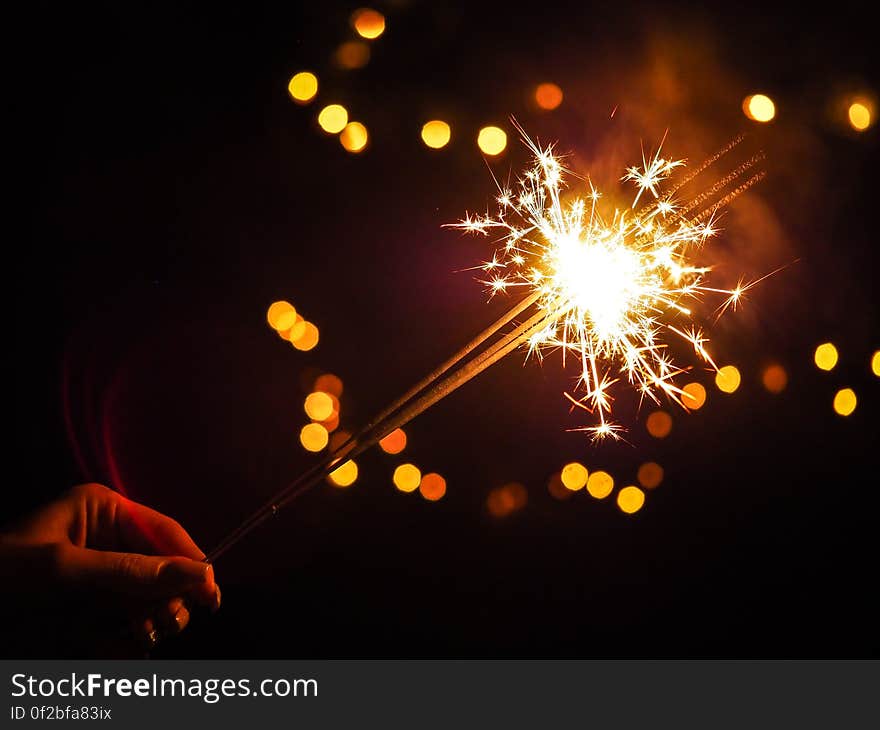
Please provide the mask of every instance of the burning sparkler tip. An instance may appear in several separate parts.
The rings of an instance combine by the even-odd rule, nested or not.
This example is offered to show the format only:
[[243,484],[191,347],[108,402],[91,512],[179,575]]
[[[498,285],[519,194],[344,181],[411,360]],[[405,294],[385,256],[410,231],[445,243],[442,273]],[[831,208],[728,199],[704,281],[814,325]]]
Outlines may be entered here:
[[[691,244],[701,244],[718,232],[714,221],[718,207],[688,218],[695,204],[682,205],[660,188],[685,163],[685,159],[669,159],[661,154],[666,135],[652,154],[642,154],[642,164],[627,167],[622,181],[634,183],[637,189],[631,208],[605,217],[597,204],[602,194],[587,176],[588,196],[563,202],[566,173],[552,146],[534,143],[514,119],[514,125],[533,154],[534,164],[513,185],[499,190],[497,215],[467,216],[456,225],[467,232],[500,235],[501,247],[483,269],[494,274],[485,284],[491,297],[516,285],[531,288],[547,318],[547,325],[525,337],[529,353],[540,357],[543,349],[556,348],[577,360],[581,370],[578,380],[586,394],[577,398],[565,393],[572,404],[598,415],[600,425],[581,428],[595,439],[620,438],[621,427],[606,420],[611,408],[610,386],[618,379],[612,375],[615,366],[640,393],[656,401],[656,391],[678,400],[672,378],[685,370],[672,365],[659,335],[666,330],[690,343],[698,357],[715,366],[705,346],[707,339],[695,325],[685,331],[675,326],[674,319],[694,316],[686,300],[698,301],[707,292],[726,295],[721,311],[736,307],[752,284],[742,284],[729,291],[706,286],[702,280],[711,268],[691,263]],[[703,170],[737,144],[736,140],[698,169]],[[638,208],[639,199],[647,192],[652,200]],[[738,194],[752,183],[748,181],[726,197]],[[736,180],[737,174],[727,176],[725,185]],[[737,170],[747,170],[751,162]]]

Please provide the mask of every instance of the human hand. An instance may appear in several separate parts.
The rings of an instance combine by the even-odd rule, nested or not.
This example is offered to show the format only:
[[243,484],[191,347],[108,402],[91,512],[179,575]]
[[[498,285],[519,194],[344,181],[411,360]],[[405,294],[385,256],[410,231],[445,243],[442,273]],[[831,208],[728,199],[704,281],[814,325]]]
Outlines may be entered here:
[[121,622],[127,623],[130,633],[145,648],[151,648],[161,636],[179,633],[189,624],[190,608],[198,604],[216,611],[220,603],[220,591],[214,579],[213,568],[202,560],[206,557],[178,522],[97,483],[78,486],[35,513],[9,532],[0,534],[0,575],[5,586],[21,586],[25,602],[51,601],[63,611],[85,609],[94,624],[115,631]]

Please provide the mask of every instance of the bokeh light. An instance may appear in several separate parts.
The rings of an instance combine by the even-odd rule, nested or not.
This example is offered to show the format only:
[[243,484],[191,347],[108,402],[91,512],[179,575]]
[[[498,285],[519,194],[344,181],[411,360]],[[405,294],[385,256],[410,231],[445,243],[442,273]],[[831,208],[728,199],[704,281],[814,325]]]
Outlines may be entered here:
[[849,106],[848,113],[848,120],[853,129],[860,132],[868,129],[872,122],[872,112],[870,107],[867,103],[860,101],[856,101]]
[[304,404],[304,409],[309,418],[317,422],[325,421],[333,416],[334,410],[334,403],[332,397],[327,393],[318,391],[310,393],[306,398]]
[[343,382],[337,375],[330,373],[324,373],[314,380],[313,390],[328,393],[334,396],[338,399],[341,398],[343,391]]
[[873,354],[871,362],[871,367],[872,371],[875,376],[880,377],[880,349]]
[[817,347],[814,354],[814,362],[819,369],[826,371],[830,371],[836,366],[839,357],[837,348],[831,342],[826,342]]
[[637,487],[632,485],[622,488],[617,496],[617,503],[619,508],[626,514],[632,514],[640,510],[644,504],[645,500],[645,495],[643,491]]
[[369,62],[370,56],[370,50],[369,45],[361,41],[349,41],[340,45],[337,49],[334,55],[335,62],[341,69],[352,70],[364,67]]
[[576,491],[582,489],[586,484],[588,477],[588,469],[578,462],[572,462],[565,465],[561,472],[561,479],[564,486],[571,491]]
[[358,469],[357,465],[354,461],[349,459],[342,464],[329,474],[327,478],[329,482],[335,486],[343,488],[351,485],[357,480],[358,474]]
[[507,135],[500,127],[488,126],[481,129],[478,135],[477,142],[479,147],[482,152],[488,155],[493,156],[501,154],[505,149],[507,145]]
[[288,330],[280,330],[279,333],[286,332],[286,339],[293,344],[303,336],[306,328],[306,322],[297,314],[297,322]]
[[848,416],[854,412],[857,404],[857,398],[855,392],[850,388],[845,388],[839,390],[835,395],[833,402],[834,411],[839,415],[844,416]]
[[397,428],[379,441],[379,445],[382,450],[389,454],[398,454],[405,449],[407,442],[407,438],[405,433],[401,428]]
[[610,495],[614,487],[614,481],[612,476],[604,471],[594,471],[588,478],[586,487],[589,494],[596,499],[604,499]]
[[335,134],[341,132],[345,127],[348,122],[348,112],[346,108],[339,104],[331,104],[324,107],[318,114],[318,122],[321,128],[326,132],[330,134]]
[[774,102],[767,96],[763,94],[755,94],[746,97],[743,102],[743,111],[750,120],[767,123],[775,117],[776,111]]
[[[318,344],[319,338],[319,332],[317,327],[312,323],[307,321],[300,324],[303,324],[301,335],[295,339],[291,339],[293,346],[300,351],[308,351],[312,349]],[[290,336],[293,337],[293,331]],[[294,330],[297,329],[295,325]]]
[[515,512],[525,507],[528,498],[526,488],[521,483],[513,482],[491,490],[487,498],[487,508],[489,512],[493,517],[500,518],[506,517]]
[[565,487],[561,479],[561,472],[555,472],[550,478],[547,485],[549,493],[557,500],[566,500],[573,496],[574,493]]
[[421,472],[414,464],[407,463],[401,465],[396,468],[393,474],[393,482],[397,489],[404,492],[412,492],[418,489],[421,479]]
[[311,72],[304,71],[296,74],[290,79],[288,86],[288,90],[292,99],[298,103],[303,104],[307,103],[313,99],[316,95],[318,90],[318,78]]
[[440,149],[450,142],[451,134],[451,127],[447,122],[440,120],[431,120],[423,125],[421,132],[421,137],[425,145],[433,149]]
[[741,381],[741,375],[738,369],[732,365],[728,365],[720,368],[716,374],[715,379],[716,386],[723,392],[729,394],[734,392],[739,388]]
[[355,153],[361,152],[366,148],[369,138],[366,127],[362,123],[354,121],[347,124],[340,135],[340,142],[345,149],[350,152]]
[[419,488],[421,494],[426,500],[433,501],[438,501],[445,495],[447,486],[446,480],[440,475],[436,473],[428,473],[423,476],[420,483]]
[[277,319],[278,327],[279,332],[287,331],[289,332],[297,322],[297,315],[295,311],[290,311],[280,314]]
[[321,451],[328,444],[329,436],[325,427],[318,423],[311,423],[304,426],[300,432],[300,441],[304,449],[313,452]]
[[701,384],[697,382],[692,382],[687,384],[682,388],[683,394],[681,399],[684,406],[691,410],[698,410],[705,404],[707,395],[705,387]]
[[[295,323],[296,317],[296,312],[294,307],[287,301],[282,300],[271,303],[267,311],[267,320],[270,326],[277,331],[281,331],[289,329]],[[282,317],[283,321],[284,326],[282,326]]]
[[664,471],[661,465],[654,462],[646,462],[639,467],[637,474],[637,478],[642,487],[649,489],[654,489],[662,483],[664,475]]
[[371,40],[375,39],[382,35],[385,29],[385,17],[379,12],[370,8],[361,8],[352,13],[351,18],[351,24],[355,31],[362,37]]
[[560,87],[556,84],[547,82],[540,84],[536,87],[534,97],[537,104],[541,109],[548,110],[553,110],[560,106],[563,100],[563,93]]
[[340,421],[340,417],[338,411],[334,411],[332,415],[327,419],[320,422],[325,428],[329,432],[333,432],[339,427]]
[[672,428],[672,418],[666,411],[655,411],[650,414],[646,420],[646,428],[649,434],[655,438],[664,438],[668,436]]
[[[330,398],[333,405],[333,413],[338,414],[340,409],[340,401],[336,396],[331,393],[326,393]],[[321,391],[326,392],[327,391]]]
[[788,381],[788,376],[786,371],[780,364],[771,364],[765,368],[762,374],[762,383],[766,390],[775,394],[781,393],[786,388]]

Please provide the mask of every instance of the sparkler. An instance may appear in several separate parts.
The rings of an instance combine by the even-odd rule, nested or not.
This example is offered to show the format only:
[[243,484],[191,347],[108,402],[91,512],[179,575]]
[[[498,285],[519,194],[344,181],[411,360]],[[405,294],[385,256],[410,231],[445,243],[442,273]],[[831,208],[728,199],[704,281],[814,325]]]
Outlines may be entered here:
[[[588,179],[586,196],[563,201],[566,171],[551,146],[541,147],[522,134],[534,157],[534,163],[512,188],[499,186],[496,215],[469,216],[454,226],[470,233],[496,237],[500,248],[480,268],[491,295],[521,286],[538,295],[538,307],[553,315],[546,327],[528,337],[529,351],[540,357],[547,349],[560,349],[564,360],[574,357],[580,368],[574,392],[564,394],[573,405],[595,414],[599,424],[582,428],[596,438],[617,437],[621,428],[609,419],[612,401],[611,386],[622,378],[656,403],[661,393],[683,406],[684,393],[673,381],[684,369],[673,364],[665,336],[671,335],[689,342],[698,357],[717,369],[708,351],[704,331],[691,320],[691,305],[707,294],[722,295],[718,315],[739,302],[744,292],[756,282],[725,290],[706,285],[709,267],[695,265],[693,256],[716,231],[713,220],[717,211],[765,175],[758,171],[710,206],[715,196],[739,180],[764,157],[756,154],[688,203],[678,201],[675,193],[743,140],[738,137],[667,194],[661,187],[685,161],[662,158],[662,144],[638,166],[628,167],[622,181],[635,183],[636,192],[630,208],[602,215],[599,192]],[[637,208],[643,196],[652,200]]]
[[[662,142],[655,153],[624,172],[623,181],[636,184],[632,207],[604,216],[599,205],[601,195],[588,179],[588,195],[564,201],[566,170],[551,146],[538,146],[519,130],[535,161],[512,188],[499,187],[497,214],[466,218],[453,227],[487,236],[495,234],[499,247],[491,259],[480,266],[491,295],[522,287],[528,292],[493,323],[371,420],[367,425],[278,493],[233,531],[205,559],[213,561],[292,500],[319,483],[345,460],[355,457],[524,344],[529,353],[541,358],[548,349],[561,349],[564,361],[573,357],[578,363],[577,387],[565,395],[573,405],[598,415],[598,425],[582,428],[595,438],[618,437],[621,427],[611,421],[611,385],[622,379],[656,402],[662,394],[684,406],[674,378],[684,370],[671,362],[664,336],[670,334],[689,342],[698,357],[714,367],[702,329],[692,322],[689,304],[708,294],[724,296],[717,314],[737,305],[744,292],[756,282],[727,291],[706,285],[709,267],[695,265],[692,257],[716,231],[713,222],[718,210],[762,178],[763,171],[744,178],[763,157],[756,155],[690,201],[682,202],[675,197],[684,186],[743,141],[739,136],[666,193],[661,188],[684,162],[661,157]],[[501,330],[522,315],[526,319],[504,335]],[[636,209],[642,197],[648,200]]]

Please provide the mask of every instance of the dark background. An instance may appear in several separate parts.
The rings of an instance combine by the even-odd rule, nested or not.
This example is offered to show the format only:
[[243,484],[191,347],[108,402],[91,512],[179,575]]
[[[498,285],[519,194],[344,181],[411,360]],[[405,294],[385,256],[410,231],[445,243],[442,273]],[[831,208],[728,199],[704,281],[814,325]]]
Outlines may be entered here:
[[[310,462],[297,442],[308,373],[330,370],[344,379],[343,425],[352,429],[501,311],[464,270],[491,255],[485,243],[440,227],[487,203],[492,181],[473,141],[479,126],[515,115],[526,129],[589,162],[612,155],[628,162],[670,128],[669,146],[697,160],[743,129],[768,153],[769,179],[731,212],[727,280],[792,265],[756,290],[742,315],[731,315],[712,334],[714,347],[744,372],[739,392],[722,397],[704,372],[710,402],[691,417],[673,409],[675,428],[663,442],[649,438],[630,398],[622,396],[618,419],[630,427],[629,444],[589,445],[560,397],[568,378],[553,355],[541,366],[512,357],[411,424],[406,459],[447,477],[449,492],[439,504],[393,490],[389,476],[400,460],[378,452],[362,458],[358,483],[346,491],[324,487],[302,499],[216,564],[225,606],[157,650],[167,657],[678,656],[876,656],[880,647],[876,616],[878,387],[868,364],[877,347],[876,127],[858,136],[844,125],[834,104],[848,92],[879,89],[870,72],[871,22],[840,4],[808,15],[766,5],[696,10],[683,3],[530,7],[488,3],[447,8],[416,2],[380,6],[389,22],[365,70],[334,71],[330,59],[336,45],[352,36],[347,17],[355,6],[321,3],[229,8],[217,4],[40,6],[8,23],[19,44],[8,101],[21,128],[5,142],[27,164],[17,182],[25,203],[8,212],[7,278],[13,332],[8,334],[11,476],[4,491],[4,517],[12,517],[79,481],[99,480],[178,518],[205,549]],[[667,477],[634,517],[580,493],[561,503],[547,493],[547,477],[572,458],[611,472],[622,485],[646,459],[663,463]],[[321,343],[310,353],[296,352],[265,326],[266,306],[287,298],[320,327]],[[322,102],[339,100],[370,128],[370,149],[351,156],[313,120]],[[492,519],[484,503],[490,489],[515,479],[527,485],[528,506],[505,520]],[[299,108],[286,96],[287,79],[303,67],[317,71],[322,84],[318,103]],[[774,96],[779,118],[761,130],[742,116],[740,100],[755,89]],[[527,103],[531,88],[550,78],[567,93],[559,111],[540,114]],[[433,116],[453,122],[453,142],[437,153],[422,146],[418,128]],[[776,397],[761,388],[760,369],[773,360],[786,366],[790,385]],[[811,362],[814,346],[830,338],[842,353],[836,370],[821,374]],[[844,385],[857,390],[859,408],[846,420],[832,413],[831,398]],[[511,134],[508,152],[490,166],[503,176],[526,160]],[[659,81],[658,58],[673,68],[673,94]],[[752,239],[741,234],[756,209]]]

